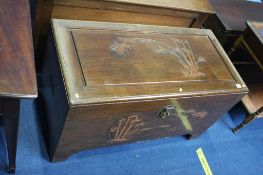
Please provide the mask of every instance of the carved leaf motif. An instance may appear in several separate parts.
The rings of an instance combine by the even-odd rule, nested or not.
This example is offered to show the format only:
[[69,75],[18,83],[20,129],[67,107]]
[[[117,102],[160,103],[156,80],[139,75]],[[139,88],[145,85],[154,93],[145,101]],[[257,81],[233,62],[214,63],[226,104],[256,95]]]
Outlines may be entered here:
[[179,63],[182,67],[181,69],[181,73],[186,77],[200,77],[205,76],[205,73],[200,72],[198,64],[200,63],[204,63],[207,61],[202,57],[200,57],[196,58],[192,50],[190,42],[188,40],[182,39],[172,38],[170,39],[172,44],[170,45],[156,40],[144,38],[129,38],[117,37],[115,41],[113,41],[109,48],[113,52],[117,54],[117,55],[121,57],[125,57],[136,45],[141,44],[153,51],[155,53],[163,55],[169,55],[174,56]]
[[192,115],[196,117],[201,119],[205,117],[207,114],[207,112],[201,111],[202,112],[193,113]]
[[187,115],[190,115],[196,118],[202,119],[207,116],[208,113],[205,111],[198,111],[198,113],[195,109],[191,109],[187,111],[185,111],[183,112]]
[[142,126],[144,125],[142,117],[138,115],[132,115],[125,119],[122,119],[117,122],[117,126],[111,129],[110,130],[109,137],[110,141],[125,141],[129,139],[132,136],[140,132]]

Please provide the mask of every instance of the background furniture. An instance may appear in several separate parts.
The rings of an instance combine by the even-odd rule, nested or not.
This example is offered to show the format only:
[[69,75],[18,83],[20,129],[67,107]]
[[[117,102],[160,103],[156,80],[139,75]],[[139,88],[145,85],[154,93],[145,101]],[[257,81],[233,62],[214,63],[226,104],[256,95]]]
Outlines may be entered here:
[[248,69],[244,70],[239,70],[245,72],[241,74],[247,74],[245,75],[244,76],[245,80],[248,79],[252,79],[252,81],[248,80],[251,83],[247,83],[248,86],[250,90],[249,95],[245,98],[242,101],[245,106],[247,110],[250,114],[245,121],[238,126],[238,127],[233,129],[234,132],[236,132],[240,129],[245,125],[252,121],[253,119],[263,117],[263,53],[262,55],[263,47],[263,22],[255,22],[249,21],[248,20],[247,25],[248,26],[246,30],[237,40],[232,47],[232,51],[231,49],[228,54],[232,55],[235,50],[241,47],[254,59],[254,60],[257,65],[260,69],[261,72],[256,72],[252,71],[253,73]]
[[37,98],[37,93],[36,78],[33,54],[33,46],[32,42],[30,18],[29,5],[27,0],[0,0],[0,113],[3,118],[6,135],[7,150],[8,150],[9,165],[8,169],[10,173],[15,172],[15,167],[17,139],[19,121],[20,99],[23,98]]
[[211,29],[225,49],[228,51],[239,36],[243,32],[245,31],[246,27],[246,21],[248,20],[259,21],[263,21],[263,3],[258,3],[245,0],[210,0],[211,4],[215,7],[216,15],[210,16],[206,22],[204,27]]
[[78,0],[38,0],[36,15],[36,22],[34,36],[34,42],[37,61],[37,70],[40,70],[46,39],[47,41],[48,30],[50,26],[50,18],[73,19],[91,21],[118,22],[123,23],[146,24],[162,25],[167,26],[192,27],[200,28],[210,14],[215,14],[214,10],[208,0],[184,0],[184,2],[177,0],[169,1],[171,0],[154,0],[150,1],[146,0],[88,0],[84,1]]

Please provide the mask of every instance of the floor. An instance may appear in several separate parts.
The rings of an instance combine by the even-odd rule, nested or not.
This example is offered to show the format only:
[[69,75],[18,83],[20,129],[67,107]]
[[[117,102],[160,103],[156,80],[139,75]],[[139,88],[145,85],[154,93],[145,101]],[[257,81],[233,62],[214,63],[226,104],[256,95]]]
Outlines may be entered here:
[[[54,163],[49,162],[42,136],[40,130],[38,116],[36,115],[35,104],[33,101],[25,100],[22,103],[17,160],[17,175],[80,175],[84,174],[97,175],[135,175],[139,174],[148,175],[203,175],[205,174],[195,150],[202,148],[212,172],[215,175],[263,175],[263,119],[257,120],[236,134],[231,133],[231,129],[244,119],[245,114],[240,106],[235,107],[231,112],[226,114],[198,138],[193,140],[187,140],[183,137],[176,137],[116,146],[84,151],[75,154],[65,161]],[[7,163],[6,153],[5,149],[3,128],[1,128],[0,137],[0,175],[5,174],[5,167]]]

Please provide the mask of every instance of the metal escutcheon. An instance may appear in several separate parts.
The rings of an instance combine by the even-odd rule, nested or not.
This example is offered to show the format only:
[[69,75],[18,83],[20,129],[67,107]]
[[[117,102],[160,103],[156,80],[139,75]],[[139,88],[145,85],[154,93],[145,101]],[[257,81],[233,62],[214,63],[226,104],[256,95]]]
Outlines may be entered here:
[[176,113],[175,110],[175,106],[171,105],[168,105],[164,107],[160,110],[159,115],[161,118],[166,118]]

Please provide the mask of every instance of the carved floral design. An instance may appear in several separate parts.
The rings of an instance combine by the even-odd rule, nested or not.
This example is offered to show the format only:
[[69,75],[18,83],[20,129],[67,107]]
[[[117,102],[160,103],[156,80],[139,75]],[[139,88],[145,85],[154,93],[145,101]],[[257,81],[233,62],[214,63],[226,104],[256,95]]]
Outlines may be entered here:
[[192,116],[196,118],[203,119],[205,116],[206,118],[207,112],[205,111],[196,111],[195,109],[191,109],[187,111],[184,111],[184,114]]
[[110,141],[117,141],[117,142],[121,141],[125,141],[129,139],[132,136],[138,133],[141,129],[144,124],[143,121],[142,117],[138,115],[133,115],[126,118],[122,119],[118,121],[116,126],[114,128],[110,129],[109,138]]
[[[143,121],[143,117],[140,115],[132,115],[125,118],[120,119],[114,127],[110,129],[109,134],[109,142],[121,142],[130,140],[133,137],[137,134],[148,131],[158,129],[170,128],[170,132],[176,130],[176,127],[169,124],[156,125],[156,120],[145,122]],[[183,111],[184,112],[182,113],[189,117],[194,117],[200,119],[202,119],[207,116],[207,112],[203,111],[197,111],[194,109],[189,109],[191,110]],[[174,116],[180,116],[180,114],[176,112]]]
[[196,58],[192,50],[190,42],[188,40],[182,39],[170,38],[171,42],[171,45],[156,40],[144,38],[129,38],[117,37],[115,41],[113,41],[109,48],[113,52],[117,54],[117,55],[121,57],[125,57],[136,45],[142,44],[151,50],[155,53],[165,55],[169,55],[174,56],[181,66],[181,70],[182,74],[186,77],[200,77],[205,76],[205,73],[201,72],[200,72],[198,64],[202,63],[207,61],[202,57],[200,57]]
[[137,134],[148,131],[158,129],[170,128],[170,126],[169,124],[157,125],[159,126],[151,125],[156,122],[154,121],[144,122],[143,119],[143,117],[139,115],[133,115],[126,118],[121,119],[118,121],[116,126],[110,129],[109,136],[109,141],[112,142],[119,142],[126,141],[130,139]]

